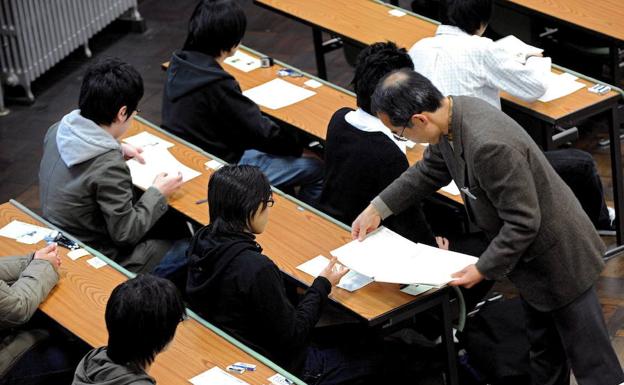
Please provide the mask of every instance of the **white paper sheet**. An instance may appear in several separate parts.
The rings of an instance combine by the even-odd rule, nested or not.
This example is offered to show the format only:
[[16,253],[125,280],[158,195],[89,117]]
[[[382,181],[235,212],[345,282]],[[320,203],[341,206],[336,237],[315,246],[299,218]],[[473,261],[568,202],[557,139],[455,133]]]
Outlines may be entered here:
[[380,227],[377,231],[371,234],[363,241],[354,240],[331,252],[344,265],[364,275],[373,277],[374,281],[405,284],[427,284],[437,286],[441,286],[451,281],[451,275],[470,264],[476,263],[477,258],[467,255],[412,242],[384,227]]
[[225,59],[224,63],[236,68],[244,72],[249,72],[256,69],[261,67],[261,62],[260,60],[245,53],[238,49],[233,55]]
[[291,105],[306,99],[316,94],[315,92],[292,84],[282,79],[277,78],[258,86],[245,91],[242,93],[256,103],[267,108],[275,110]]
[[80,248],[81,249],[72,250],[69,252],[67,254],[68,257],[73,260],[76,260],[87,255],[89,255],[89,252],[84,249]]
[[17,220],[14,220],[1,229],[0,230],[0,236],[2,236],[13,239],[21,243],[28,244],[35,244],[41,241],[54,230],[22,222]]
[[[346,275],[342,277],[338,285],[338,287],[351,292],[355,291],[374,281],[369,277],[365,276],[354,271],[350,270]],[[329,259],[321,255],[320,255],[296,267],[300,270],[316,278],[327,265],[330,261]]]
[[318,88],[322,86],[324,84],[314,79],[309,79],[303,84],[305,85],[312,88]]
[[194,377],[189,380],[193,385],[249,385],[248,383],[234,376],[233,376],[216,366]]
[[208,168],[216,171],[217,170],[224,166],[224,164],[217,160],[214,160],[214,159],[205,163],[206,168]]
[[174,146],[174,144],[165,140],[146,131],[144,131],[136,135],[123,139],[123,142],[127,143],[136,147],[145,148],[155,146],[161,146],[165,148],[169,148]]
[[522,41],[513,35],[509,35],[496,41],[495,44],[502,48],[510,54],[513,55],[514,59],[521,63],[525,64],[527,57],[542,54],[544,50],[527,44]]
[[163,172],[175,175],[180,171],[183,176],[183,181],[186,182],[202,174],[201,173],[182,164],[165,148],[160,146],[146,147],[142,155],[146,163],[141,165],[138,161],[131,159],[126,162],[130,170],[132,178],[133,184],[143,189],[149,188],[152,184],[157,175]]
[[88,260],[87,259],[87,263],[96,269],[99,269],[107,265],[107,263],[101,259],[97,257],[94,257]]
[[282,375],[278,373],[277,373],[272,376],[268,378],[268,380],[271,384],[276,385],[292,385],[294,382],[288,379]]
[[539,98],[539,101],[544,102],[548,102],[571,94],[585,87],[583,83],[576,81],[577,77],[566,73],[556,74],[551,72],[548,81],[548,87],[546,92],[543,96]]
[[459,189],[454,181],[451,181],[449,184],[441,189],[442,190],[450,194],[455,195],[460,195],[460,193]]

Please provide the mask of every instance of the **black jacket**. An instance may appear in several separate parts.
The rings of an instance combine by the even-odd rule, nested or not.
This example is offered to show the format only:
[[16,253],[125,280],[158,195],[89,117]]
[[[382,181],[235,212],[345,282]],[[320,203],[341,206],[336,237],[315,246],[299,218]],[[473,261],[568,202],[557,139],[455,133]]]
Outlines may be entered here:
[[295,131],[284,129],[262,114],[258,106],[243,94],[237,81],[219,65],[212,56],[192,51],[178,51],[173,54],[167,74],[167,80],[164,91],[162,111],[162,128],[202,148],[206,151],[231,163],[236,163],[246,149],[254,149],[275,155],[300,156],[302,152],[302,147]]
[[[379,132],[364,132],[346,122],[345,115],[352,110],[348,108],[342,108],[335,113],[329,123],[325,150],[325,177],[321,201],[322,208],[331,215],[347,224],[351,224],[355,219],[383,189],[402,174],[409,166],[406,156],[387,136]],[[435,246],[435,240],[422,211],[420,203],[398,215],[391,217],[384,221],[385,226],[413,241]]]
[[251,233],[232,232],[213,233],[210,225],[201,229],[194,237],[188,252],[189,262],[187,293],[191,307],[203,317],[277,362],[290,370],[298,371],[305,357],[305,351],[311,331],[320,317],[322,308],[326,302],[332,286],[326,278],[318,277],[305,293],[296,307],[289,302],[281,273],[277,266],[267,257],[262,254],[262,250]]

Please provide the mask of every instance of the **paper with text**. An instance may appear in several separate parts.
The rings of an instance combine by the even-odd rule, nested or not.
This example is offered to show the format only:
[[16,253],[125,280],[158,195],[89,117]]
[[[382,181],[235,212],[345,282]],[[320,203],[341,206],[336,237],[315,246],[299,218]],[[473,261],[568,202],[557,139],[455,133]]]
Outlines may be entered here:
[[279,109],[296,103],[306,99],[316,94],[316,92],[294,85],[282,79],[277,78],[258,86],[247,90],[242,93],[257,104],[273,110]]
[[238,49],[233,55],[225,59],[224,63],[236,68],[244,72],[249,72],[256,69],[261,67],[261,61],[257,58],[251,56],[245,53]]
[[142,155],[146,163],[141,165],[136,159],[131,159],[126,162],[130,170],[133,184],[145,190],[152,185],[157,175],[163,172],[174,175],[181,171],[183,177],[183,181],[186,182],[202,174],[201,173],[184,165],[175,158],[166,148],[159,146],[144,148]]
[[28,244],[35,244],[41,241],[54,230],[22,222],[17,220],[14,220],[1,229],[0,230],[0,236],[2,236],[13,239],[21,243]]

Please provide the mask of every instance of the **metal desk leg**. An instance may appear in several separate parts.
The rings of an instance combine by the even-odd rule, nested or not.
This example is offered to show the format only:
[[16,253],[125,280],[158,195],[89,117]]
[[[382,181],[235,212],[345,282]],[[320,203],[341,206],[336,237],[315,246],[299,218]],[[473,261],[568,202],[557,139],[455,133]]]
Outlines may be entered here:
[[323,78],[321,79],[327,80],[327,73],[325,59],[324,55],[325,53],[323,45],[322,32],[320,29],[313,27],[312,32],[313,30],[313,40],[314,46],[318,77]]
[[453,338],[452,323],[452,318],[450,306],[450,295],[449,297],[450,288],[446,288],[446,293],[442,298],[442,321],[443,325],[442,336],[442,343],[445,347],[447,355],[447,373],[446,384],[454,385],[458,385],[457,360]]
[[0,117],[8,115],[10,111],[9,110],[5,108],[4,101],[3,90],[1,82],[0,85]]
[[619,134],[620,121],[617,103],[611,110],[609,121],[609,126],[610,148],[613,191],[613,195],[616,214],[616,223],[617,245],[622,245],[623,241],[624,223],[624,190],[621,157],[621,142]]

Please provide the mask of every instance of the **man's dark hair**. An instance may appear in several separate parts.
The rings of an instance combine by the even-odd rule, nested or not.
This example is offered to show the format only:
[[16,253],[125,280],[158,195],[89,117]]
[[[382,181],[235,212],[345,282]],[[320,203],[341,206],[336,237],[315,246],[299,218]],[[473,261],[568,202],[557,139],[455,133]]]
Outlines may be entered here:
[[247,20],[244,12],[240,5],[234,0],[202,0],[196,7],[190,19],[187,38],[183,49],[186,50],[200,52],[215,57],[219,56],[222,52],[229,51],[240,43],[246,30]]
[[111,360],[120,365],[128,365],[137,369],[143,369],[153,362],[157,354],[161,352],[173,338],[178,324],[185,316],[185,309],[183,301],[176,287],[171,281],[151,275],[140,275],[119,285],[113,290],[106,306],[105,319],[109,335],[107,353]]
[[228,231],[243,231],[248,229],[250,221],[260,206],[266,208],[272,194],[271,186],[266,176],[256,166],[242,165],[229,165],[221,168],[212,175],[208,184],[208,199],[210,222],[213,232]]
[[445,9],[443,23],[449,25],[455,26],[461,29],[467,33],[473,35],[480,29],[482,25],[488,25],[492,16],[493,6],[493,0],[446,0],[444,5]]
[[380,79],[390,72],[397,69],[406,68],[413,69],[413,64],[411,59],[404,48],[398,48],[394,42],[379,42],[366,47],[358,56],[356,64],[355,73],[352,83],[354,87],[357,99],[357,105],[371,115],[371,98]]
[[441,102],[444,97],[436,87],[426,78],[417,72],[409,69],[400,69],[392,72],[380,80],[373,95],[372,102],[372,109],[374,114],[383,113],[387,114],[392,125],[399,127],[411,126],[411,118],[414,114],[418,114],[424,112],[432,112],[441,107]]
[[124,62],[117,58],[105,58],[89,66],[84,77],[80,91],[79,102],[80,114],[84,117],[93,121],[99,125],[110,125],[115,119],[119,111],[123,106],[127,107],[127,120],[131,117],[144,93],[143,82],[141,76],[133,66]]

